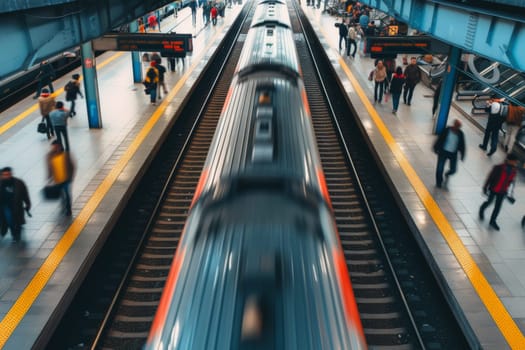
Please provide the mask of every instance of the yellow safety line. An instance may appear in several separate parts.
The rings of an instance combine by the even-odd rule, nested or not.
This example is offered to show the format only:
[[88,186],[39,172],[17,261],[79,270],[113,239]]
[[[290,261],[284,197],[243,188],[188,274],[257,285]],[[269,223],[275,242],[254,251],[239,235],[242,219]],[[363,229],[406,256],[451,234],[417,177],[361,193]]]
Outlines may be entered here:
[[187,81],[191,73],[200,62],[200,60],[213,44],[222,31],[217,31],[200,55],[194,58],[194,62],[169,93],[137,135],[121,158],[102,182],[51,252],[17,300],[0,323],[0,348],[3,348],[5,344],[45,286],[58,266],[73,244],[102,200],[106,195],[120,174],[163,114],[168,105]]
[[[38,110],[38,103],[36,103],[30,107],[0,127],[0,135],[6,132],[11,128],[33,113]],[[123,52],[118,52],[110,57],[100,64],[97,68],[102,68],[123,54]],[[53,95],[56,96],[60,95],[63,91],[63,88],[60,88],[54,92]]]
[[525,349],[525,338],[488,281],[480,270],[478,266],[438,205],[406,157],[398,144],[369,100],[366,94],[348,67],[343,58],[339,58],[339,63],[352,84],[364,105],[402,169],[440,231],[446,241],[489,312],[508,343],[514,349]]

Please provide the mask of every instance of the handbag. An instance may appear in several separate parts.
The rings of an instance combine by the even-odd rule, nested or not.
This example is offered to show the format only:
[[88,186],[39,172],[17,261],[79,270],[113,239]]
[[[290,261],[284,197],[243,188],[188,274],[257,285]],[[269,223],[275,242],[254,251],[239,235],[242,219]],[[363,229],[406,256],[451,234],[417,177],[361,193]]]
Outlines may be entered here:
[[61,186],[57,184],[51,184],[45,186],[42,191],[43,196],[45,199],[52,200],[59,199],[61,194]]
[[45,122],[40,122],[37,127],[37,132],[40,133],[46,133],[47,131],[47,126]]

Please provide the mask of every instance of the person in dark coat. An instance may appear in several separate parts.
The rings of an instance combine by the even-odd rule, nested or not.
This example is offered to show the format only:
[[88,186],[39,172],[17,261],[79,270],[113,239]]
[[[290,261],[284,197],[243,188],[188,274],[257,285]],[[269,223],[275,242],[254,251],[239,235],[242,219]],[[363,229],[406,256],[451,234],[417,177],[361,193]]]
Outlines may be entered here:
[[401,67],[399,65],[396,69],[396,71],[393,75],[390,84],[390,93],[392,94],[392,98],[393,108],[392,113],[396,114],[399,104],[399,102],[402,91],[403,85],[405,82],[405,76],[403,75],[403,71]]
[[78,74],[73,74],[72,76],[72,80],[67,83],[64,89],[66,92],[66,101],[70,101],[71,102],[70,107],[70,112],[69,116],[72,117],[76,115],[75,106],[75,102],[77,98],[77,95],[80,95],[81,99],[83,96],[80,90],[80,75]]
[[343,18],[341,23],[340,23],[338,27],[339,29],[339,50],[342,50],[342,43],[343,41],[345,45],[345,49],[347,48],[347,44],[348,28],[345,22],[345,19]]
[[47,85],[50,92],[51,93],[55,92],[54,91],[52,83],[55,78],[55,72],[51,64],[46,60],[41,63],[40,65],[38,74],[36,78],[38,82],[37,89],[36,93],[33,99],[37,99],[40,95],[43,87]]
[[460,152],[462,162],[464,160],[465,152],[465,141],[464,134],[461,129],[461,122],[457,119],[455,119],[453,125],[446,128],[439,136],[433,147],[434,151],[438,156],[438,159],[436,171],[436,185],[438,188],[442,188],[443,178],[443,173],[446,160],[448,159],[450,163],[450,169],[445,174],[446,179],[445,182],[447,182],[449,176],[455,173],[457,168],[457,156]]
[[405,86],[403,94],[405,104],[410,105],[415,87],[421,79],[421,73],[419,68],[417,65],[416,58],[412,56],[411,62],[405,69],[404,74],[406,78]]
[[23,181],[12,176],[12,170],[10,167],[6,167],[1,170],[0,191],[0,233],[1,237],[5,236],[8,228],[10,229],[14,242],[20,241],[21,235],[21,226],[25,223],[24,210],[29,211],[31,207],[31,203],[26,185]]
[[488,198],[481,206],[479,210],[479,219],[484,220],[484,210],[495,200],[495,205],[490,220],[489,225],[494,229],[499,231],[499,226],[496,221],[498,215],[500,211],[503,201],[508,194],[510,186],[514,186],[514,182],[516,177],[518,158],[515,154],[511,153],[507,157],[504,163],[494,166],[491,171],[483,187],[483,193],[488,194]]

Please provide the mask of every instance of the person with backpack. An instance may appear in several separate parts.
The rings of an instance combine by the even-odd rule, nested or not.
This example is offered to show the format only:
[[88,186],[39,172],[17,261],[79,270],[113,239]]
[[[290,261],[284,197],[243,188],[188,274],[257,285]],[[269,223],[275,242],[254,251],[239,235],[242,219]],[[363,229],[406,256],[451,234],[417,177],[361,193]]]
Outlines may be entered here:
[[146,72],[145,78],[143,82],[145,86],[145,93],[150,95],[150,100],[151,104],[156,105],[157,90],[157,86],[159,81],[159,75],[158,71],[156,67],[157,63],[156,61],[151,61],[150,66]]
[[55,99],[48,89],[44,88],[38,100],[40,112],[42,116],[42,122],[46,122],[46,130],[47,138],[50,139],[54,136],[54,131],[49,115],[54,108],[56,103]]
[[400,97],[402,92],[403,86],[405,82],[406,78],[403,73],[402,67],[398,66],[395,73],[393,75],[390,84],[390,92],[392,95],[392,102],[393,106],[392,113],[396,114],[398,109]]
[[70,101],[70,113],[69,115],[71,118],[76,115],[75,106],[75,102],[78,94],[82,98],[84,97],[83,96],[80,90],[80,80],[79,82],[80,75],[78,74],[73,74],[72,76],[72,80],[68,82],[64,88],[64,89],[66,93],[66,101]]
[[499,99],[493,96],[488,102],[485,111],[489,113],[488,121],[486,126],[482,143],[478,145],[482,150],[486,151],[490,141],[490,150],[486,155],[491,156],[496,152],[498,143],[499,131],[501,127],[504,120],[501,114],[503,112],[504,108],[502,103],[504,99]]

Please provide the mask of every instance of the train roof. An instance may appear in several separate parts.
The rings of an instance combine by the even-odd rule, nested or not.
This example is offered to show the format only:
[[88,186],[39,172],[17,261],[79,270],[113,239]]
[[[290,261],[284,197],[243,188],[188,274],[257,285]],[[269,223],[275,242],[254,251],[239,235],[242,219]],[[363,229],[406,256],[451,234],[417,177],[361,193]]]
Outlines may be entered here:
[[262,191],[249,191],[222,202],[220,206],[210,206],[199,213],[200,220],[186,229],[184,258],[164,326],[157,339],[164,347],[156,347],[152,344],[151,348],[180,349],[354,349],[352,327],[345,318],[333,258],[333,247],[323,240],[322,225],[318,216],[312,209],[278,193]]
[[272,76],[267,72],[261,72],[239,79],[227,98],[228,102],[219,122],[204,169],[206,180],[202,187],[203,193],[215,187],[225,178],[239,177],[251,174],[276,178],[300,179],[306,187],[320,188],[320,179],[321,167],[305,94],[301,81],[291,79],[286,75],[274,71]]
[[286,71],[293,75],[300,76],[301,72],[297,52],[292,34],[290,30],[285,28],[269,24],[250,29],[246,38],[243,50],[236,69],[238,73],[243,74],[243,71],[254,71],[258,69],[268,69]]
[[258,4],[253,16],[251,27],[255,27],[267,24],[272,24],[278,26],[282,26],[287,28],[291,28],[291,22],[287,7],[287,5],[281,2],[273,1],[265,1]]

